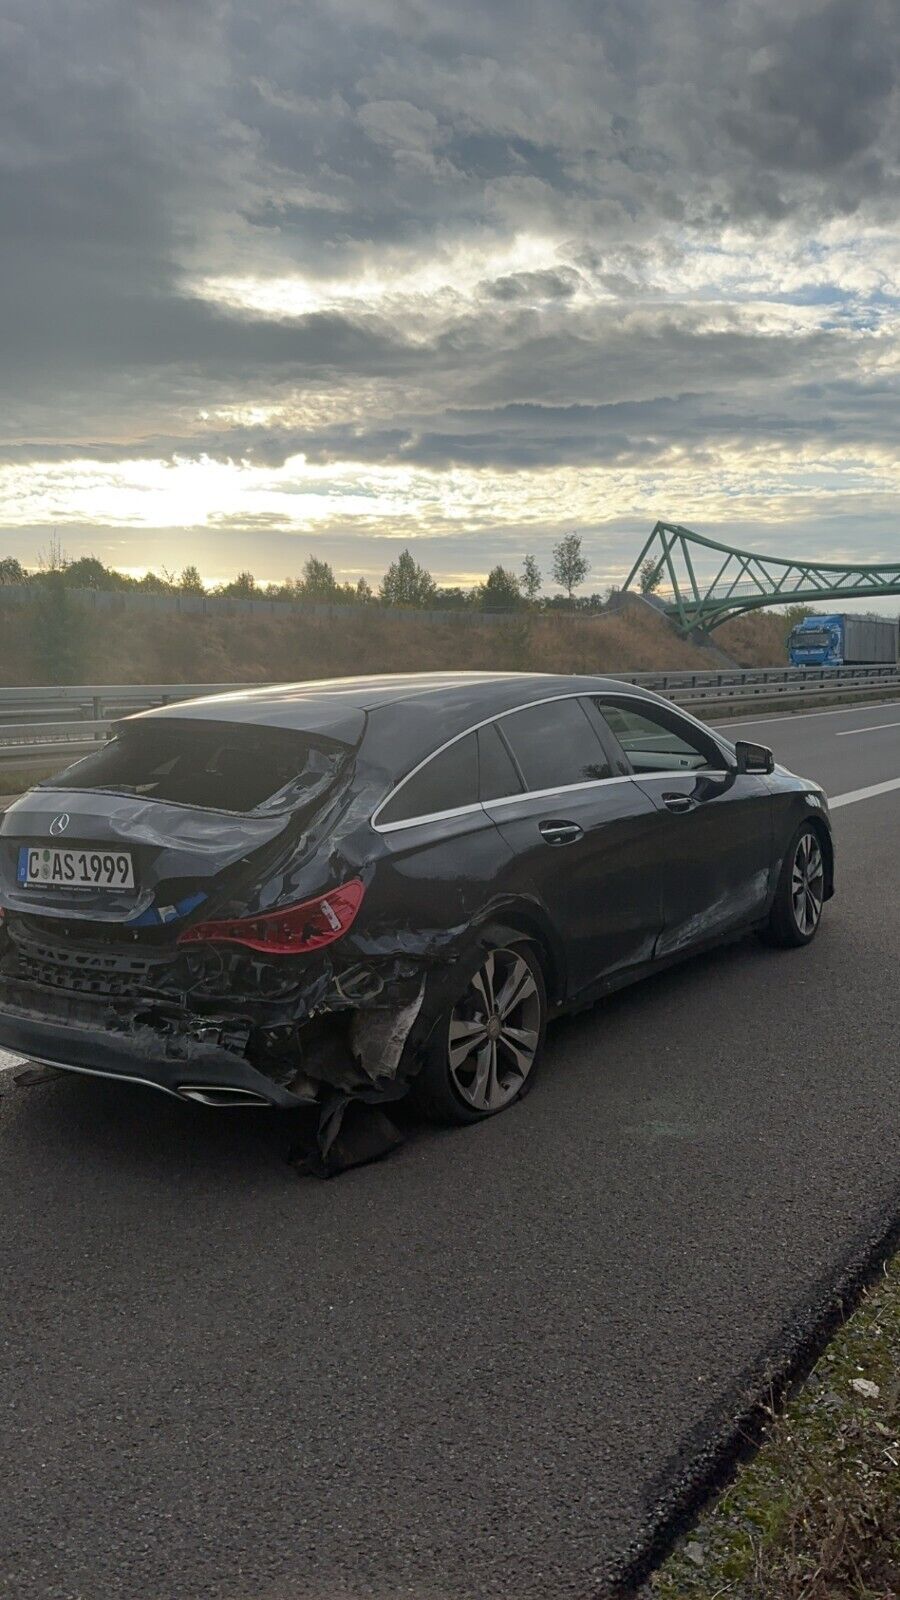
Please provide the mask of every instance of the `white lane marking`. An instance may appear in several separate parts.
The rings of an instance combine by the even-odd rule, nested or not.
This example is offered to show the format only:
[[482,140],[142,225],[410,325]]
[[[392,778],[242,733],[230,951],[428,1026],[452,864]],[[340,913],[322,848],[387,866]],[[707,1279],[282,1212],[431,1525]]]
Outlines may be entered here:
[[[865,710],[876,710],[896,707],[897,700],[870,704],[856,703],[814,712],[802,713],[789,713],[752,719],[735,719],[724,722],[715,721],[708,724],[714,728],[741,726],[758,726],[776,722],[786,721],[797,722],[825,716],[858,714]],[[687,706],[686,710],[693,709]]]
[[0,1051],[0,1073],[10,1071],[24,1064],[23,1059],[10,1055],[4,1051]]
[[848,730],[842,730],[836,733],[836,737],[854,736],[880,730],[889,728],[900,727],[900,721],[894,721],[865,727]]
[[882,782],[829,798],[829,808],[833,809],[887,793],[895,790],[900,789],[900,777]]

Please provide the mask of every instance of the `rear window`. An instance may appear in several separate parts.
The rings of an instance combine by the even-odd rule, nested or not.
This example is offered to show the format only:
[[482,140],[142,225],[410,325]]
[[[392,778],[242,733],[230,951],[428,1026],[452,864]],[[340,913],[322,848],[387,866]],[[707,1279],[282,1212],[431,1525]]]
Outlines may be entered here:
[[400,787],[381,809],[377,818],[378,823],[385,824],[415,819],[473,804],[478,800],[476,749],[475,734],[469,734],[453,743],[432,758]]
[[517,795],[522,792],[522,784],[511,756],[495,724],[488,724],[480,729],[477,734],[479,758],[479,799],[485,801]]
[[211,723],[150,720],[125,726],[105,747],[44,782],[43,788],[99,789],[208,809],[245,813],[258,809],[284,792],[284,803],[297,805],[329,785],[350,753],[345,745],[290,729]]

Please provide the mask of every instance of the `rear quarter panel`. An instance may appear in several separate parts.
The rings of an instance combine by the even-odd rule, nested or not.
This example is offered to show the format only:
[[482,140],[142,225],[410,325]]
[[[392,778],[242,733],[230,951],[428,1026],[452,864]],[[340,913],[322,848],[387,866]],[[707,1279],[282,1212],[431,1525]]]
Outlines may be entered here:
[[564,982],[565,955],[546,909],[522,874],[520,862],[486,811],[480,808],[459,816],[440,819],[377,834],[370,886],[365,905],[365,938],[383,943],[384,949],[444,952],[451,963],[476,944],[479,928],[491,923],[513,926],[533,935],[546,947],[549,958],[548,988],[552,991]]

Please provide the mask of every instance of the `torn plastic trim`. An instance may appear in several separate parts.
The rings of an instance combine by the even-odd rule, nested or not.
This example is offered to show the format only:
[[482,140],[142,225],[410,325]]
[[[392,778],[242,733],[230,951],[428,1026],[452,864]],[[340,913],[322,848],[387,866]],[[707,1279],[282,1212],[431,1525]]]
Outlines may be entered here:
[[171,906],[153,906],[126,919],[126,926],[138,929],[148,927],[160,927],[181,920],[190,915],[209,898],[205,892],[199,891],[188,896]]
[[321,1086],[299,1084],[292,1092],[255,1066],[245,1054],[224,1048],[219,1041],[188,1039],[176,1032],[162,1040],[157,1029],[142,1023],[117,1032],[97,1019],[59,1022],[5,1003],[0,1013],[0,1042],[14,1054],[62,1070],[149,1086],[177,1096],[182,1085],[203,1088],[242,1088],[259,1094],[265,1102],[287,1110],[318,1101]]

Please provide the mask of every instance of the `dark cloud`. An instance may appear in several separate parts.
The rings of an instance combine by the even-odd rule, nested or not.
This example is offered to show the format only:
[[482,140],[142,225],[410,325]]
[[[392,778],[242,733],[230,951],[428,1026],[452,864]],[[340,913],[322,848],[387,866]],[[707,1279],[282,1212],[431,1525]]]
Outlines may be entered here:
[[[297,452],[314,461],[515,468],[642,463],[731,441],[787,447],[887,445],[898,396],[889,376],[875,381],[871,345],[857,338],[880,288],[865,283],[867,229],[895,225],[900,147],[897,0],[555,0],[491,0],[313,0],[301,7],[276,0],[144,0],[126,7],[117,0],[8,0],[0,25],[0,402],[5,463],[190,455],[276,466]],[[858,268],[836,300],[857,298],[857,320],[778,322],[738,309],[749,293],[714,265],[735,231],[752,240],[763,264],[776,233],[782,260],[850,217],[859,231]],[[362,285],[356,298],[264,315],[210,290],[210,281],[292,279],[313,287]],[[273,425],[219,422],[214,414],[254,406],[280,412]],[[430,297],[419,285],[419,269],[444,264],[445,292]],[[546,240],[546,261],[515,262],[513,244]],[[894,336],[897,309],[880,300],[882,350]]]
[[883,165],[876,146],[885,125],[894,88],[899,36],[897,10],[890,0],[833,0],[832,4],[766,16],[766,30],[737,89],[735,104],[725,114],[723,124],[737,145],[745,147],[763,168],[831,176],[866,157],[865,180],[874,187],[883,179]]
[[[836,380],[782,385],[777,398],[762,398],[757,386],[725,396],[683,391],[667,396],[602,404],[551,405],[524,401],[505,405],[452,407],[405,419],[400,426],[341,423],[316,428],[247,426],[198,430],[193,436],[149,436],[129,448],[129,456],[151,460],[208,459],[277,469],[297,455],[314,464],[402,465],[441,469],[466,466],[504,471],[572,466],[639,467],[661,461],[673,450],[694,452],[726,446],[745,452],[759,447],[853,453],[870,445],[890,451],[895,445],[898,384],[887,381],[871,384]],[[72,447],[35,441],[0,447],[0,461],[19,464],[71,459]],[[211,527],[264,529],[286,526],[289,518],[277,512],[209,514]],[[79,458],[105,464],[121,459],[122,447],[113,441],[79,446]]]
[[525,271],[496,278],[485,285],[486,292],[490,298],[505,302],[534,302],[571,298],[577,291],[581,280],[578,273],[570,269],[553,270],[547,269],[536,271]]

